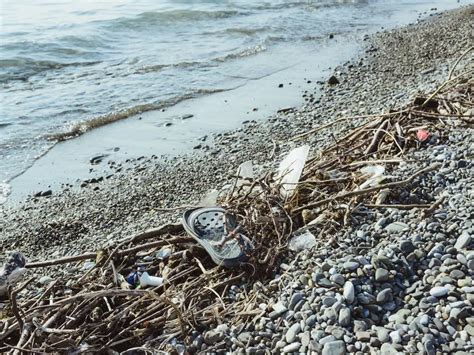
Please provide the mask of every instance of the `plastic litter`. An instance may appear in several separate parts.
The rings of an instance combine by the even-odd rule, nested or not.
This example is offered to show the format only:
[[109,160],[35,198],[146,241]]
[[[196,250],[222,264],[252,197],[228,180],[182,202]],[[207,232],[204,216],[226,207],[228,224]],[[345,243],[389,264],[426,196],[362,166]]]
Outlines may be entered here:
[[0,272],[0,295],[7,294],[8,286],[16,283],[26,271],[24,267],[26,263],[26,259],[22,253],[15,251],[9,254]]
[[219,191],[215,189],[214,189],[212,190],[211,190],[204,196],[203,197],[199,203],[200,206],[207,207],[215,206],[217,202],[217,199],[219,195]]
[[366,176],[368,177],[366,181],[359,186],[360,191],[361,190],[367,188],[374,187],[378,185],[382,182],[388,177],[384,176],[385,169],[383,166],[379,165],[374,165],[372,166],[366,166],[360,169],[361,173]]
[[237,187],[242,185],[247,182],[248,182],[247,179],[253,179],[254,177],[253,166],[252,161],[246,161],[239,166],[237,171],[237,175],[239,178],[237,182]]
[[82,270],[89,270],[93,268],[94,266],[95,268],[96,263],[92,261],[85,261],[83,265]]
[[165,260],[166,259],[170,256],[172,252],[170,248],[164,248],[160,250],[156,253],[156,258],[161,260]]
[[289,249],[295,251],[300,251],[314,247],[316,244],[316,238],[312,233],[307,230],[301,234],[295,235],[289,242]]
[[143,272],[139,278],[139,283],[142,288],[150,286],[154,287],[161,286],[163,283],[163,278],[149,275],[148,272]]
[[197,208],[186,211],[183,216],[183,226],[188,234],[196,240],[208,253],[216,264],[228,267],[232,267],[247,259],[247,255],[252,248],[249,238],[244,235],[239,224],[234,216],[221,207],[216,206],[205,208]]
[[425,142],[430,136],[429,132],[428,131],[423,129],[419,129],[416,134],[417,139],[421,142]]
[[133,287],[135,287],[139,285],[139,281],[140,277],[145,270],[142,266],[138,266],[136,270],[132,272],[127,276],[126,281]]
[[278,170],[278,178],[280,178],[281,188],[280,192],[282,197],[286,199],[290,198],[293,194],[295,190],[300,178],[310,149],[309,145],[306,145],[293,149],[280,164]]
[[143,266],[138,266],[136,271],[131,272],[127,277],[126,281],[134,288],[139,286],[143,288],[150,286],[154,287],[162,285],[164,279],[160,277],[154,276],[149,275],[145,270]]
[[379,175],[379,176],[384,174],[385,170],[385,167],[380,165],[374,165],[372,166],[366,166],[360,169],[361,172],[366,175],[370,175],[372,176]]

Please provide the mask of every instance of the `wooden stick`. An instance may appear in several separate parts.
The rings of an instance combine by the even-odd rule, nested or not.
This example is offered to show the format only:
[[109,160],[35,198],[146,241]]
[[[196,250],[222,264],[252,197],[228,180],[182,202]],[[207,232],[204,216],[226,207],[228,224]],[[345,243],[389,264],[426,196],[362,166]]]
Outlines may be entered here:
[[[91,259],[95,259],[97,256],[97,252],[89,252],[79,255],[71,256],[55,259],[49,260],[30,263],[26,264],[25,268],[33,268],[44,267],[62,264],[83,260]],[[172,244],[179,244],[189,242],[193,240],[189,237],[175,237],[177,238],[168,239],[152,242],[116,252],[118,256],[122,256],[145,249]]]
[[[32,328],[32,324],[28,323],[23,326],[20,338],[16,346],[18,348],[22,348],[23,345],[29,336],[31,332]],[[20,352],[17,348],[13,353],[13,355],[19,355],[20,353]]]
[[41,324],[38,318],[34,317],[32,320],[33,324],[37,327],[36,328],[45,333],[52,334],[72,334],[76,333],[81,330],[79,329],[62,329],[48,328],[42,325]]
[[179,233],[183,231],[183,227],[182,224],[166,224],[154,229],[152,229],[136,235],[131,237],[128,237],[118,241],[118,244],[110,254],[105,262],[106,265],[113,257],[118,250],[124,245],[128,243],[136,242],[151,238],[162,235],[167,234]]
[[11,303],[12,308],[12,312],[17,320],[19,328],[22,329],[24,324],[24,323],[19,312],[19,311],[16,298],[16,293],[13,292],[12,287],[13,286],[9,286],[8,289],[9,298]]
[[293,209],[291,213],[296,213],[300,212],[305,209],[311,209],[319,207],[330,202],[339,200],[350,197],[362,195],[378,191],[383,189],[397,187],[409,183],[419,176],[428,172],[432,171],[441,167],[443,165],[440,163],[436,163],[432,165],[420,170],[408,178],[407,179],[396,182],[389,183],[381,185],[366,189],[353,191],[346,193],[341,194],[337,196],[328,198]]
[[354,166],[370,164],[390,163],[397,164],[405,162],[417,162],[413,160],[395,159],[380,159],[378,160],[369,160],[359,161],[353,162],[345,166]]
[[387,126],[388,126],[390,121],[388,119],[384,121],[383,121],[376,131],[372,140],[365,152],[364,155],[368,155],[373,153],[377,151],[378,146],[381,140],[386,133]]
[[450,80],[455,69],[463,57],[467,54],[474,49],[474,46],[471,46],[471,47],[464,51],[461,55],[456,61],[450,71],[448,76],[448,80]]
[[421,106],[422,107],[423,107],[431,100],[448,84],[452,82],[453,82],[461,77],[465,74],[472,72],[472,70],[470,70],[465,73],[462,73],[457,76],[453,78],[450,78],[447,80],[434,91],[425,101]]
[[372,208],[394,208],[403,210],[407,210],[417,208],[429,208],[432,206],[429,204],[363,204],[367,207]]
[[22,290],[30,283],[34,280],[34,277],[32,277],[24,283],[19,287],[17,289],[13,290],[12,286],[8,287],[9,298],[11,303],[12,309],[12,311],[15,317],[16,318],[20,329],[22,329],[24,325],[24,323],[21,317],[19,308],[18,306],[16,297],[18,293]]
[[426,217],[434,212],[444,201],[446,197],[447,196],[443,196],[435,202],[427,209],[422,212],[422,217]]
[[397,111],[386,113],[385,114],[359,115],[340,118],[334,121],[321,125],[301,134],[294,136],[290,139],[290,141],[297,140],[311,134],[340,122],[349,120],[365,118],[371,118],[388,117],[408,111],[410,109],[405,109]]
[[132,297],[130,296],[136,297],[150,294],[153,291],[138,289],[134,290],[112,289],[105,290],[97,291],[87,293],[79,294],[66,298],[51,305],[49,307],[63,306],[70,303],[74,303],[76,300],[83,299],[89,299],[107,297]]
[[29,263],[25,264],[25,268],[33,268],[49,266],[56,265],[73,262],[83,260],[91,259],[95,259],[98,253],[94,252],[89,252],[80,255],[70,256],[65,257],[57,259],[55,259],[44,261]]

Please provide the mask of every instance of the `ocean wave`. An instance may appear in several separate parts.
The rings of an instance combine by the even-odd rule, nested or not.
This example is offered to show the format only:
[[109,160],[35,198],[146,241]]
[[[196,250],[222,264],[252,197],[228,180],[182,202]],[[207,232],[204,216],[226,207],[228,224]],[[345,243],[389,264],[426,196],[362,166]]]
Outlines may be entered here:
[[247,12],[231,10],[211,11],[191,10],[183,9],[181,10],[173,10],[158,12],[145,12],[131,18],[121,18],[114,20],[108,22],[111,27],[116,28],[121,28],[146,29],[151,27],[149,26],[160,26],[180,22],[187,22],[223,19],[247,14]]
[[132,73],[135,74],[145,74],[147,73],[158,72],[164,69],[169,68],[186,68],[198,66],[203,64],[207,64],[205,62],[193,61],[185,61],[181,62],[168,64],[160,64],[143,66],[137,69]]
[[176,63],[168,64],[157,64],[145,66],[139,68],[134,71],[133,74],[144,74],[161,71],[165,69],[172,68],[180,68],[203,67],[216,65],[212,63],[221,63],[240,58],[256,55],[267,50],[267,48],[263,45],[257,45],[251,47],[245,48],[222,56],[211,58],[206,61],[185,61]]
[[69,62],[61,63],[61,62],[45,60],[36,60],[31,58],[19,57],[6,59],[0,59],[0,83],[6,83],[12,80],[26,80],[33,76],[45,71],[58,70],[66,67],[85,66],[92,66],[100,63],[100,61]]
[[258,54],[267,50],[266,46],[260,45],[256,45],[236,52],[230,53],[224,56],[215,58],[214,57],[213,61],[220,62],[224,62],[229,60],[251,56]]
[[276,10],[281,11],[286,9],[299,8],[303,7],[313,9],[327,8],[340,6],[344,4],[353,4],[364,3],[368,0],[341,0],[339,1],[298,1],[275,3],[269,2],[265,2],[257,4],[251,9],[258,11],[269,11]]
[[249,36],[264,32],[271,30],[271,26],[265,26],[261,27],[252,28],[240,27],[233,27],[227,28],[223,30],[202,32],[201,35],[207,36],[208,35],[213,35],[225,33],[228,34],[247,35]]
[[228,89],[199,89],[189,93],[178,97],[163,101],[157,104],[153,103],[142,104],[138,105],[114,112],[94,117],[90,119],[74,123],[66,127],[66,130],[56,133],[46,135],[46,140],[60,142],[79,136],[93,129],[101,127],[130,117],[144,112],[162,109],[162,108],[172,106],[184,100],[194,98],[205,95],[225,91]]

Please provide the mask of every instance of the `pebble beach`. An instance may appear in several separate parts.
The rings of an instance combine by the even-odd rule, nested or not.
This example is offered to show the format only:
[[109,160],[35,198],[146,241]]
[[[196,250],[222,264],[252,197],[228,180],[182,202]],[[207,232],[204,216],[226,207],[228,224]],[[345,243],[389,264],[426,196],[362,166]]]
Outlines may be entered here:
[[[467,354],[474,352],[474,289],[473,212],[473,125],[451,126],[447,141],[427,144],[423,149],[408,151],[394,171],[395,178],[404,179],[426,164],[439,163],[442,168],[421,177],[392,202],[404,204],[414,201],[442,201],[433,214],[425,215],[418,209],[377,208],[348,224],[319,235],[314,247],[298,252],[288,251],[271,277],[259,282],[259,309],[263,311],[254,321],[239,325],[223,323],[212,329],[194,330],[184,348],[187,353],[211,352],[219,353],[229,352],[259,354],[275,353],[354,354]],[[259,172],[274,170],[290,150],[304,144],[311,146],[310,156],[328,146],[352,128],[370,119],[370,115],[385,113],[411,103],[418,94],[434,92],[447,78],[454,63],[473,44],[474,10],[473,5],[442,13],[433,13],[415,24],[363,38],[364,52],[343,65],[336,67],[328,80],[316,83],[314,90],[302,93],[305,103],[301,108],[284,108],[262,122],[248,121],[235,130],[204,137],[191,153],[172,158],[148,156],[124,162],[106,162],[114,173],[63,187],[60,191],[43,191],[15,205],[0,209],[0,252],[19,250],[30,260],[43,260],[98,250],[134,233],[168,223],[180,221],[182,211],[188,206],[196,206],[208,192],[225,190],[240,164],[250,160]],[[37,280],[56,279],[68,273],[67,265],[30,270],[28,274]],[[229,297],[239,301],[247,291],[244,280],[229,287]],[[459,60],[459,67],[473,68],[473,52]],[[326,129],[310,131],[332,121],[339,121]]]

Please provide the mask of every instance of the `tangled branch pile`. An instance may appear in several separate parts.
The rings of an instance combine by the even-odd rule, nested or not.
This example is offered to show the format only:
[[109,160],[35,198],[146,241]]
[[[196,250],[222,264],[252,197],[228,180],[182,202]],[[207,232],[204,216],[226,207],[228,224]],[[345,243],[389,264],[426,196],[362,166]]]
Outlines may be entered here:
[[[120,241],[113,248],[71,257],[27,264],[27,269],[95,259],[95,265],[87,271],[78,267],[41,288],[33,287],[35,280],[31,279],[9,292],[10,303],[1,311],[0,330],[1,351],[68,352],[144,349],[178,350],[189,345],[193,330],[203,331],[224,323],[240,325],[253,321],[267,311],[258,307],[262,297],[271,292],[272,285],[265,286],[258,280],[271,274],[281,257],[286,253],[289,239],[302,228],[310,228],[322,238],[333,230],[349,224],[367,209],[391,206],[397,208],[424,208],[428,214],[440,204],[429,199],[417,201],[396,201],[400,190],[415,182],[418,177],[438,168],[437,164],[423,166],[414,175],[400,179],[394,169],[411,148],[421,149],[430,137],[416,134],[427,131],[432,139],[443,140],[448,133],[450,125],[469,125],[473,123],[474,110],[472,69],[448,80],[430,97],[417,97],[413,103],[400,110],[367,118],[367,123],[355,128],[307,161],[301,178],[289,199],[281,198],[281,185],[272,173],[235,185],[221,204],[235,215],[254,244],[254,249],[247,262],[234,270],[215,266],[207,255],[191,238],[187,237],[181,225],[171,224]],[[165,281],[162,286],[145,289],[131,289],[121,277],[133,271],[139,265],[144,266],[150,274],[163,276]],[[360,167],[384,166],[384,174],[361,172]],[[334,121],[293,138],[297,140],[329,127]],[[247,297],[237,299],[231,290],[238,284]],[[218,349],[223,344],[217,339],[214,348]]]

